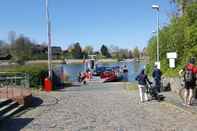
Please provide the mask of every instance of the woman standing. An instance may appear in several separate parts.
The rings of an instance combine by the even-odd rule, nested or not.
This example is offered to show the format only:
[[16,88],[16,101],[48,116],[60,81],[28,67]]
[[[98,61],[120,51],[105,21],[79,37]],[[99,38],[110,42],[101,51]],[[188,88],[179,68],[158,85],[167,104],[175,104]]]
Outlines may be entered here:
[[140,97],[140,103],[142,103],[146,101],[148,101],[148,96],[146,90],[147,82],[150,84],[152,84],[152,82],[150,82],[146,74],[145,75],[145,71],[143,68],[142,70],[138,76],[136,78],[137,82],[138,80],[138,85]]

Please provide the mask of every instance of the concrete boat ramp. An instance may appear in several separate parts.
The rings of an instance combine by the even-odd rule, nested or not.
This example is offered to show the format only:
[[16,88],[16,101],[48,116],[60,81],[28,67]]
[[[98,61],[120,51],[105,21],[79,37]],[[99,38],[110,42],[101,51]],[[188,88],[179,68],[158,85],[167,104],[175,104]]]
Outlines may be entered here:
[[[58,91],[54,91],[50,93],[40,92],[35,93],[34,95],[42,100],[40,106],[35,107],[17,116],[2,122],[0,129],[3,131],[72,131],[197,131],[197,116],[194,114],[174,104],[167,99],[163,102],[151,101],[145,103],[139,104],[139,98],[138,91],[134,90],[128,91],[127,89],[128,83],[95,83],[93,82],[86,85],[77,86],[77,85],[64,89]],[[169,92],[164,93],[171,101],[170,95],[174,96]],[[174,100],[175,102],[178,100]]]

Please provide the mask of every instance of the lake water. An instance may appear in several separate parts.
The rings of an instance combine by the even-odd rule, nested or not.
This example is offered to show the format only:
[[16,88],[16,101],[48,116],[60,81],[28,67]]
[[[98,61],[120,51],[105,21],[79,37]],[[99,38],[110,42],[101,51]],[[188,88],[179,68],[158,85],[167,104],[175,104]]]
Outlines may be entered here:
[[[65,73],[69,75],[69,80],[72,81],[77,81],[77,77],[79,73],[79,72],[83,72],[84,70],[84,65],[82,64],[63,64],[62,67],[63,65],[63,69]],[[143,67],[144,65],[143,63],[135,62],[130,62],[126,63],[123,63],[127,65],[128,69],[128,73],[126,74],[124,74],[124,80],[128,80],[130,82],[134,81],[136,76],[140,71]],[[106,65],[112,66],[115,65],[122,65],[122,63],[113,63],[111,64],[103,64]]]

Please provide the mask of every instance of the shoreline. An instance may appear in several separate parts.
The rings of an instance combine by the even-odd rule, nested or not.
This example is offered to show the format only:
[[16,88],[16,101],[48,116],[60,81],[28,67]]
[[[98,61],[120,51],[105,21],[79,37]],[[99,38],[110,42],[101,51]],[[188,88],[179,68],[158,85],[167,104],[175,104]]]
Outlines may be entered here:
[[[52,64],[83,64],[83,61],[85,60],[81,59],[67,59],[66,61],[60,60],[52,60]],[[32,61],[27,61],[26,64],[48,64],[48,60],[34,60]],[[99,59],[98,62],[103,63],[113,63],[117,62],[117,59]]]
[[[54,64],[83,64],[83,61],[85,60],[81,59],[69,59],[65,60],[52,60],[51,63]],[[39,64],[48,64],[48,60],[29,60],[31,61],[26,61],[24,65]],[[100,60],[96,60],[100,63],[105,63],[103,64],[107,63],[105,64],[110,63],[116,63],[119,61],[116,59],[98,59]],[[12,62],[11,64],[9,61],[2,61],[4,62],[0,62],[0,67],[3,66],[1,67],[8,66],[15,66],[19,64],[15,63]],[[126,62],[130,62],[135,60],[133,59],[128,59],[124,60]]]

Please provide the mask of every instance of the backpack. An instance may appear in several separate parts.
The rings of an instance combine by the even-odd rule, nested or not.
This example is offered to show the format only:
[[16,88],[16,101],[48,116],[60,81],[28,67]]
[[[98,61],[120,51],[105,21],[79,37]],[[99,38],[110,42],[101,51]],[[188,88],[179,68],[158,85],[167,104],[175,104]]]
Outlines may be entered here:
[[194,79],[194,72],[193,74],[192,70],[188,69],[186,69],[184,77],[186,83],[187,82],[192,82]]

